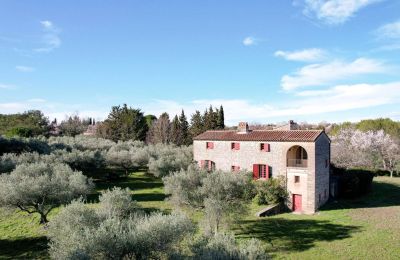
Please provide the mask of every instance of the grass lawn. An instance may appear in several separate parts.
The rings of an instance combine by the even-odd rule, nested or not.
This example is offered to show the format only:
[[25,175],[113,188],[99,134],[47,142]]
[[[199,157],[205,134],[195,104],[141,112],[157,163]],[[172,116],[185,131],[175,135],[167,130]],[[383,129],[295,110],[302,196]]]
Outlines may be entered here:
[[[400,258],[400,178],[391,179],[384,177],[376,177],[374,183],[374,191],[370,194],[357,200],[333,202],[323,208],[318,214],[311,216],[296,215],[290,213],[261,219],[253,217],[258,208],[253,205],[251,214],[235,226],[234,230],[238,238],[256,237],[264,241],[268,251],[274,258],[282,259],[393,259]],[[13,210],[0,209],[0,259],[11,259],[22,258],[26,259],[39,258],[44,259],[48,258],[46,246],[45,229],[39,225],[37,216],[17,212]],[[161,180],[149,176],[142,172],[137,172],[124,179],[111,183],[101,182],[97,184],[97,191],[103,190],[113,186],[128,187],[133,191],[133,197],[147,211],[161,210],[168,213],[172,207],[164,201],[165,197]],[[92,202],[97,202],[98,194],[92,194],[88,199]],[[198,214],[191,216],[197,220]],[[59,210],[55,210],[52,214],[54,216]]]

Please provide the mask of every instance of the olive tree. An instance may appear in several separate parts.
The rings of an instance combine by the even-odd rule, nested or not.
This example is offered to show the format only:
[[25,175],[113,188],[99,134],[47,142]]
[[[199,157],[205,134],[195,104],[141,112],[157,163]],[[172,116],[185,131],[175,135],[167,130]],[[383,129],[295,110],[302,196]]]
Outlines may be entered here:
[[208,173],[192,164],[187,170],[183,170],[174,173],[169,176],[163,178],[166,193],[171,195],[169,199],[178,207],[189,207],[195,209],[201,210],[205,213],[204,226],[206,233],[218,233],[221,226],[229,224],[233,219],[243,214],[247,209],[246,204],[251,200],[251,191],[253,188],[253,184],[249,175],[244,172],[236,174],[229,172],[217,171]]
[[[178,213],[173,213],[169,215],[158,213],[147,215],[137,213],[136,203],[128,199],[129,190],[116,189],[103,193],[100,197],[100,204],[98,208],[88,207],[81,201],[75,201],[66,207],[50,222],[48,235],[50,240],[50,256],[55,259],[164,259],[171,255],[176,255],[175,251],[181,241],[188,235],[192,234],[194,227],[190,220],[185,215]],[[120,214],[125,207],[132,209],[128,214]]]
[[156,144],[158,145],[148,146],[149,154],[150,158],[148,164],[149,172],[153,174],[157,177],[163,177],[168,175],[173,172],[178,171],[182,169],[186,170],[193,162],[193,154],[191,146],[182,146],[168,145]]
[[47,217],[48,213],[53,209],[63,204],[67,204],[74,199],[85,195],[89,193],[93,187],[92,181],[86,177],[80,172],[73,171],[70,167],[64,164],[31,163],[33,164],[23,164],[19,165],[9,174],[4,174],[0,175],[0,205],[3,206],[15,207],[23,211],[30,213],[36,213],[40,214],[40,224],[48,223]]

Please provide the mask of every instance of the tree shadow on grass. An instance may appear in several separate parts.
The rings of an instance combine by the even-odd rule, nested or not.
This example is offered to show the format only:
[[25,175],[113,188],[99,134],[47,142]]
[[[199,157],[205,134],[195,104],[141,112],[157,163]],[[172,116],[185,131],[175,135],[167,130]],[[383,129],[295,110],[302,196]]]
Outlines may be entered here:
[[14,239],[10,240],[6,239],[0,239],[0,259],[49,259],[48,255],[47,250],[48,249],[46,237],[42,236],[44,237],[28,238]]
[[328,203],[319,210],[321,211],[325,211],[341,209],[346,209],[369,208],[387,207],[394,206],[400,206],[400,185],[397,185],[385,182],[380,182],[374,181],[372,185],[372,191],[365,195],[352,199],[339,199],[332,201]]
[[235,230],[239,238],[256,238],[265,242],[271,246],[269,250],[271,253],[281,251],[303,251],[313,247],[316,241],[331,241],[344,239],[350,237],[353,233],[361,231],[359,226],[333,224],[328,221],[311,219],[291,219],[293,220],[282,218],[266,218],[264,219],[241,221],[239,224],[238,230]]

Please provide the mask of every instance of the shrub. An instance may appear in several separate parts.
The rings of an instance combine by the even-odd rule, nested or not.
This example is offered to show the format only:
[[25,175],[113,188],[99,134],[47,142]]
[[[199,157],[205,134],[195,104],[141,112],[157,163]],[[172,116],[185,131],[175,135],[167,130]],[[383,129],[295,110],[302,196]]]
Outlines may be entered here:
[[347,198],[355,198],[361,195],[364,195],[372,190],[372,183],[375,173],[371,171],[358,169],[347,169],[332,167],[332,181],[335,180],[338,184],[338,197]]
[[131,214],[138,211],[139,205],[134,201],[132,201],[132,197],[131,192],[129,188],[123,189],[118,187],[114,187],[114,188],[110,190],[102,191],[99,198],[100,204],[99,211],[99,215],[106,217],[110,217],[115,216],[119,218],[123,218],[127,217]]
[[284,202],[287,198],[288,197],[288,193],[285,186],[285,180],[280,177],[276,177],[278,178],[273,178],[269,179],[266,181],[255,181],[256,193],[254,199],[257,203],[258,205],[273,204],[280,203]]
[[[104,193],[100,197],[101,202],[97,210],[87,206],[81,201],[75,201],[63,209],[50,223],[48,235],[50,240],[49,249],[50,255],[54,259],[166,259],[169,255],[173,255],[181,240],[186,236],[192,233],[194,229],[193,225],[187,217],[178,213],[173,213],[170,215],[165,215],[158,213],[147,216],[130,212],[134,214],[103,214],[110,211],[109,202],[114,201],[124,201],[118,207],[118,213],[125,206],[134,209],[136,204],[131,200],[132,206],[127,199],[128,190],[115,189]],[[117,211],[111,210],[114,213]]]
[[208,237],[202,237],[192,244],[191,248],[194,254],[193,259],[219,259],[242,260],[256,260],[267,259],[267,256],[263,247],[260,241],[256,239],[251,239],[245,242],[239,244],[236,242],[233,234],[228,234],[222,233],[214,236]]

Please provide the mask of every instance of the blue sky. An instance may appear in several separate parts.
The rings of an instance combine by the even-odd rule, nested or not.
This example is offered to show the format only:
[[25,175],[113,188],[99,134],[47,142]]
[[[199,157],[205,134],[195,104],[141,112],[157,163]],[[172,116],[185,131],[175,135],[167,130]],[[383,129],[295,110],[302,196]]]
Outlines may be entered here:
[[202,111],[211,104],[215,106],[224,105],[227,123],[232,125],[241,120],[263,123],[279,122],[291,119],[308,122],[357,120],[374,117],[389,117],[400,121],[400,1],[383,0],[232,1],[226,0],[170,1],[10,1],[0,1],[0,113],[13,113],[31,109],[42,109],[48,117],[62,119],[69,114],[76,113],[101,119],[107,116],[111,106],[126,103],[158,116],[163,110],[175,115],[183,108],[189,115],[197,109]]

